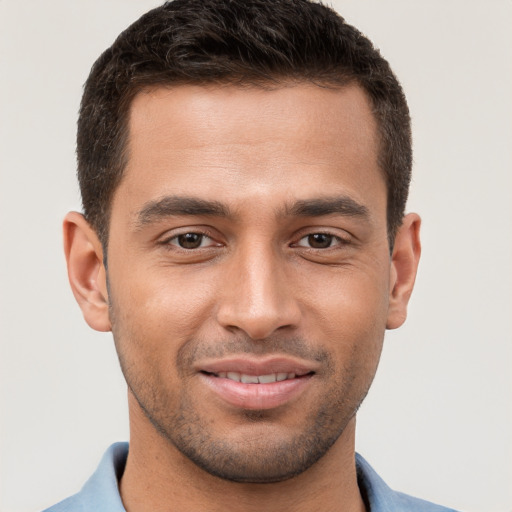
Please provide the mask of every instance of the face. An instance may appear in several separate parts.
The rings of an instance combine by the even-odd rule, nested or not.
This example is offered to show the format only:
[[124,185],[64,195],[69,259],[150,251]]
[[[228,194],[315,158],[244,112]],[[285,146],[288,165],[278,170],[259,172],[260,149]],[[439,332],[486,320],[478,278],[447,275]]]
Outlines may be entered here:
[[284,480],[307,469],[337,443],[367,392],[377,367],[388,315],[392,275],[386,227],[386,187],[377,163],[377,131],[365,94],[355,86],[335,90],[309,85],[296,85],[269,91],[255,88],[183,86],[140,93],[133,102],[130,123],[128,166],[113,199],[109,239],[108,268],[110,319],[120,362],[136,407],[168,443],[209,473],[234,481],[267,482]]

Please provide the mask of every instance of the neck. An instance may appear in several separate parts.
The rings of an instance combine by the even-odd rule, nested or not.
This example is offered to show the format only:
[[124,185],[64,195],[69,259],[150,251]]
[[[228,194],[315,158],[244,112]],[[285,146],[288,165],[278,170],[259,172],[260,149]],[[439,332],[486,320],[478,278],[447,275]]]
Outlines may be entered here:
[[265,511],[270,512],[292,509],[296,512],[316,511],[331,512],[364,512],[365,508],[359,492],[356,473],[354,444],[355,436],[355,419],[352,419],[334,445],[318,462],[301,474],[284,482],[261,484],[251,484],[230,482],[209,474],[180,453],[171,443],[156,432],[139,408],[130,407],[130,448],[125,470],[120,483],[121,498],[127,512],[169,512],[174,509],[183,512],[206,510],[213,512],[229,510],[236,510],[240,512]]

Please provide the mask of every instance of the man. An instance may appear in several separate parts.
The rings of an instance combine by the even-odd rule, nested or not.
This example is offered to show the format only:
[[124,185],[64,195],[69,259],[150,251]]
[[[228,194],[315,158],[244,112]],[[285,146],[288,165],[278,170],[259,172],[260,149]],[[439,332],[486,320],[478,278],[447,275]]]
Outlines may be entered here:
[[85,87],[78,127],[78,164],[84,214],[68,213],[63,226],[70,285],[90,327],[112,333],[129,392],[130,445],[114,444],[81,492],[48,510],[146,511],[173,510],[438,511],[447,509],[391,491],[362,458],[354,453],[355,416],[376,372],[385,330],[397,328],[404,322],[420,254],[419,216],[404,213],[412,163],[409,114],[402,90],[385,60],[359,32],[326,7],[303,0],[176,0],[151,11],[126,30],[95,63]]

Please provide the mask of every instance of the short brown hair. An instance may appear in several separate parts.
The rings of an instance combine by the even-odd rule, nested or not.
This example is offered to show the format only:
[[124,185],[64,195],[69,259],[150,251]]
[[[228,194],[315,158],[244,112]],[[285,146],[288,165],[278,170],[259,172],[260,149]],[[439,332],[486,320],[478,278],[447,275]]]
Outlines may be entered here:
[[387,62],[369,40],[329,7],[307,0],[173,0],[148,12],[118,36],[115,42],[96,61],[86,82],[79,115],[77,142],[78,174],[85,217],[95,230],[106,249],[112,197],[121,179],[126,162],[127,126],[131,100],[142,89],[154,85],[210,84],[215,83],[263,86],[276,85],[285,81],[304,81],[326,86],[340,87],[355,82],[368,94],[378,125],[380,141],[379,162],[387,183],[387,227],[390,246],[403,217],[409,188],[412,160],[411,136],[409,110],[401,87]]

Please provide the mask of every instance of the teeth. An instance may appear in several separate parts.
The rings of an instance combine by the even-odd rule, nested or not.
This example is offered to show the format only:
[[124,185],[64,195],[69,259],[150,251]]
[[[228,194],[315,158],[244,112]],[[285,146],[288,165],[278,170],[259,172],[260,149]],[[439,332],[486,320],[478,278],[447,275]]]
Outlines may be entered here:
[[270,374],[266,375],[262,375],[257,377],[258,382],[263,384],[267,383],[271,383],[276,382],[277,378],[276,379],[276,374]]
[[253,384],[263,384],[283,381],[289,379],[294,379],[297,375],[294,373],[275,373],[257,376],[245,374],[237,372],[219,372],[216,377],[222,378],[226,378],[238,382]]
[[252,376],[244,374],[241,374],[240,379],[242,383],[252,384],[256,384],[260,382],[259,381],[258,376]]

